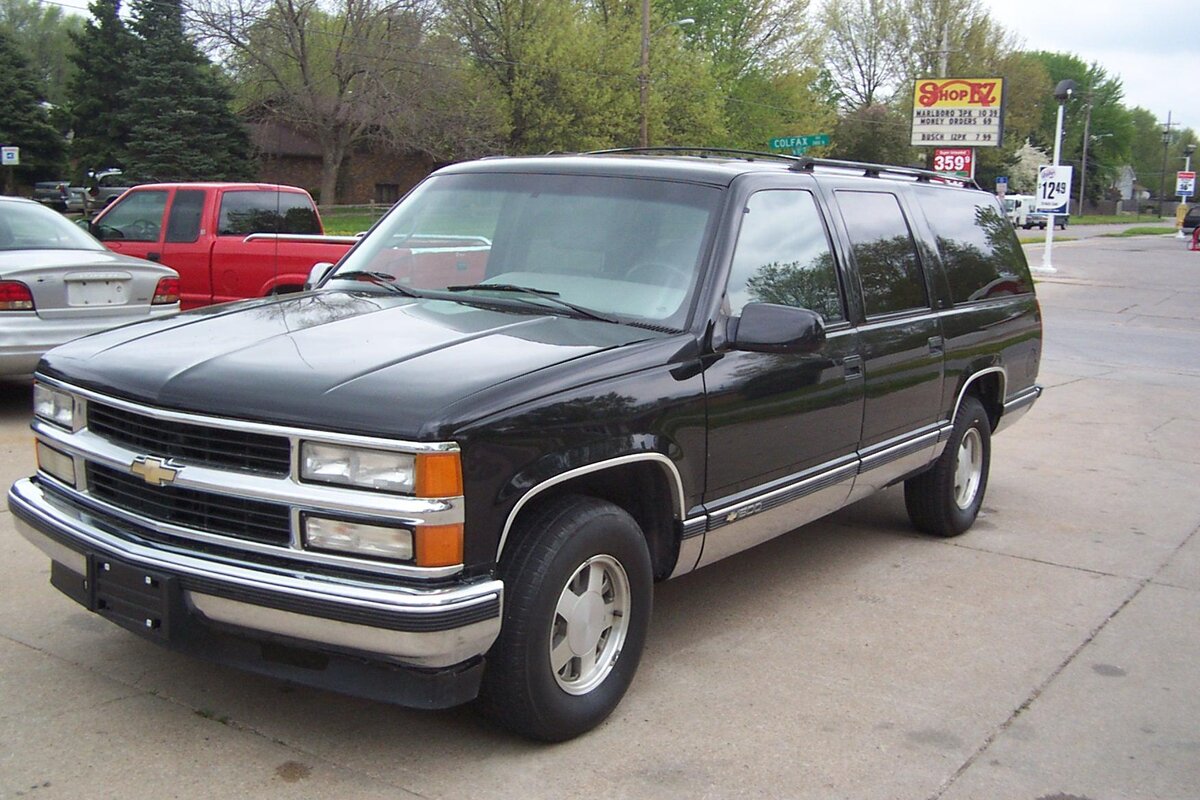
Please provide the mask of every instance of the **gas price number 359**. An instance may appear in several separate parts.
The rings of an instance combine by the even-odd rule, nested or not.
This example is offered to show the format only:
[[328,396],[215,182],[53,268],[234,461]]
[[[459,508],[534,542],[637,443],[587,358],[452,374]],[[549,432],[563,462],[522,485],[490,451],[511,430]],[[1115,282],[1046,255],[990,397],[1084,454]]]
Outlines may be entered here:
[[969,170],[969,161],[967,156],[959,154],[945,154],[939,153],[934,156],[933,163],[933,170],[939,172],[962,172]]

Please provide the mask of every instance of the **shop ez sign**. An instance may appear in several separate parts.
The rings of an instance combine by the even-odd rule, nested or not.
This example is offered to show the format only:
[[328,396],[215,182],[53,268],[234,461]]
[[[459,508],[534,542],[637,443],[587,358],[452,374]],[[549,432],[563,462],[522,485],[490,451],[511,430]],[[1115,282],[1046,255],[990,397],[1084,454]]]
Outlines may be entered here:
[[1068,207],[1071,187],[1073,168],[1069,166],[1041,166],[1038,171],[1037,194],[1035,210],[1043,213],[1064,215],[1068,213]]

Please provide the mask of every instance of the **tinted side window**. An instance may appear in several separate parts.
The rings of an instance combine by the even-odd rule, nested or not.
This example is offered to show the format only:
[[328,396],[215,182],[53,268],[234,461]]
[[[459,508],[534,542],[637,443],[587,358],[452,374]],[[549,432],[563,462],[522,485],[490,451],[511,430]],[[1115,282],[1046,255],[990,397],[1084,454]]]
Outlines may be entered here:
[[238,191],[226,192],[222,197],[218,228],[218,235],[243,235],[254,233],[320,234],[321,230],[315,211],[306,195],[289,192],[266,191]]
[[928,296],[923,272],[912,235],[896,196],[880,192],[837,191],[837,198],[850,240],[861,283],[867,317],[929,307]]
[[767,190],[752,195],[747,205],[738,239],[728,284],[728,298],[731,312],[736,315],[749,302],[766,302],[810,309],[821,315],[827,323],[845,320],[835,265],[826,231],[812,195],[807,191]]
[[177,190],[169,214],[165,241],[178,243],[195,242],[199,236],[202,212],[204,207],[205,192],[201,190]]
[[954,304],[977,301],[999,296],[1032,292],[1028,266],[1012,225],[988,197],[974,197],[971,193],[929,187],[918,190],[918,200],[935,235]]

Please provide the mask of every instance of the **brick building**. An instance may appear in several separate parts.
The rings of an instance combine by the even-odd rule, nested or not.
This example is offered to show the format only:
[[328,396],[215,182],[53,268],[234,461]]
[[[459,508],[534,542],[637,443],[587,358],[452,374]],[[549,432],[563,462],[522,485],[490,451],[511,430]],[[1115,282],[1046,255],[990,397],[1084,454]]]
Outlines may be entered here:
[[[441,164],[419,154],[399,154],[362,148],[352,152],[343,162],[339,177],[336,204],[352,205],[365,204],[392,204],[410,188]],[[319,197],[322,155],[317,143],[287,126],[272,122],[249,123],[251,138],[259,157],[258,179],[267,182],[300,186],[309,191],[320,202],[325,199]]]

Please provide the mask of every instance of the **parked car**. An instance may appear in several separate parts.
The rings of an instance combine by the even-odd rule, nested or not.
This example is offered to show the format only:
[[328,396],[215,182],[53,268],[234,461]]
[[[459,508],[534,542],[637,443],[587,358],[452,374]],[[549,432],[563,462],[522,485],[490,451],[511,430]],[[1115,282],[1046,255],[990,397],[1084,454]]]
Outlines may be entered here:
[[33,199],[40,203],[60,212],[78,213],[83,211],[84,203],[84,191],[82,187],[70,186],[68,181],[46,181],[34,183]]
[[180,272],[183,309],[238,299],[301,291],[314,263],[339,261],[357,238],[325,236],[320,215],[309,193],[297,187],[247,183],[164,183],[139,185],[128,190],[92,221],[90,230],[112,250],[166,264]]
[[0,196],[0,376],[31,373],[43,352],[72,339],[123,324],[169,315],[179,311],[179,283],[177,273],[167,267],[113,253],[61,215],[31,200]]
[[1190,237],[1200,224],[1200,205],[1192,205],[1188,210],[1182,222],[1182,231],[1184,235]]
[[[296,681],[427,709],[473,701],[504,725],[535,739],[562,740],[589,730],[613,711],[633,679],[649,628],[653,584],[707,566],[899,482],[914,526],[937,537],[961,535],[976,520],[988,485],[992,435],[1022,417],[1040,396],[1041,315],[1022,248],[996,197],[932,172],[876,165],[707,150],[702,157],[632,153],[486,159],[439,169],[392,209],[312,292],[230,305],[109,332],[49,352],[38,368],[34,424],[40,471],[11,488],[8,501],[17,529],[51,558],[53,586],[95,612],[162,645]],[[747,652],[744,680],[772,680]]]
[[86,190],[88,197],[88,208],[93,213],[103,210],[135,184],[118,169],[100,170],[94,174]]

